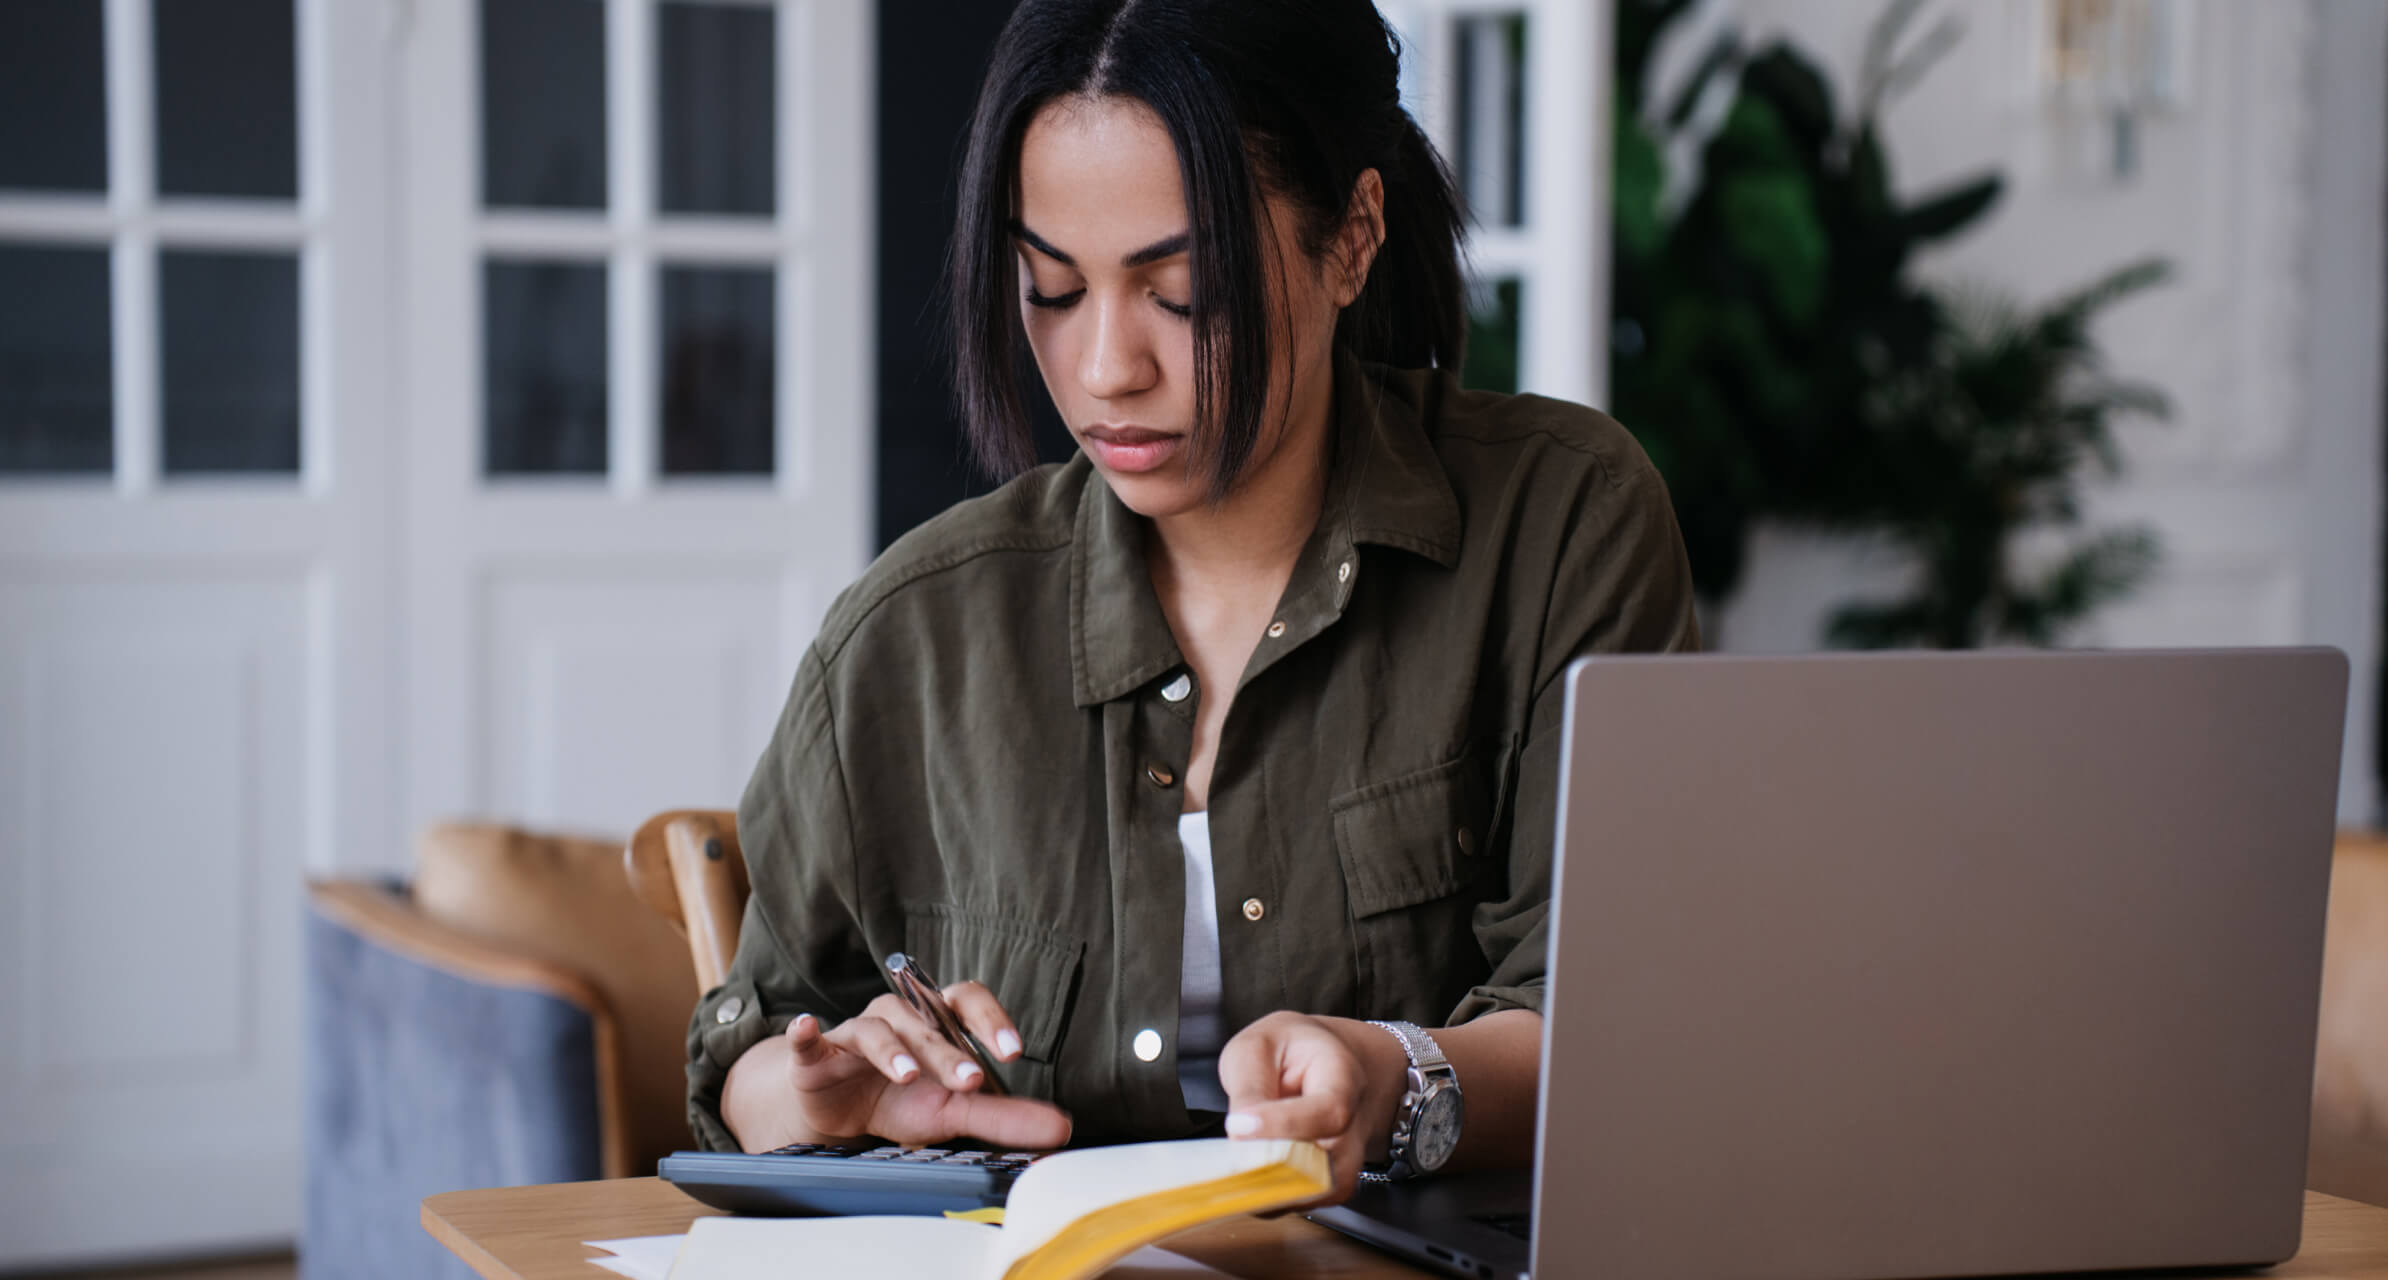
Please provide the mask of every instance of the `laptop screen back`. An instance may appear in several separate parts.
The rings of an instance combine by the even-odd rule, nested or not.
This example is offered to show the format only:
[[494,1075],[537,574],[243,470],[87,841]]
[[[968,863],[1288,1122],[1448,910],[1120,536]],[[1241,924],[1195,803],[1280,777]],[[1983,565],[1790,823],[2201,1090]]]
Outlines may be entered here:
[[2346,659],[2330,650],[1593,659],[1570,671],[1537,1194],[1536,1275],[1869,1277],[2266,1262],[2297,1248],[2324,912],[2346,689]]

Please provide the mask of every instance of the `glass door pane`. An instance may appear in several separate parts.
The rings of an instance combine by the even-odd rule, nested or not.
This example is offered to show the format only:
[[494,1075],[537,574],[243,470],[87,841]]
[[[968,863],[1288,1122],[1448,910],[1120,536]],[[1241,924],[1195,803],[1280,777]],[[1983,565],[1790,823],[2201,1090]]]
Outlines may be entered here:
[[165,196],[220,196],[295,199],[298,191],[294,0],[158,0],[154,7],[157,191]]
[[6,0],[6,33],[0,40],[0,188],[101,193],[106,187],[103,26],[102,0]]
[[0,244],[0,298],[41,298],[41,306],[0,306],[0,473],[109,473],[113,465],[110,262],[105,249]]
[[603,475],[607,467],[608,369],[607,268],[599,264],[491,261],[483,268],[485,469],[489,475],[557,474]]
[[663,389],[662,470],[668,474],[770,474],[773,469],[776,329],[774,273],[768,269],[667,267],[663,272],[661,337]]
[[683,2],[664,3],[658,9],[658,208],[667,213],[772,215],[776,205],[775,11],[764,7]]
[[481,0],[482,194],[484,207],[604,209],[608,177],[606,114],[605,9],[600,0]]
[[296,474],[300,459],[300,263],[292,254],[167,250],[160,258],[163,465],[167,474],[216,472]]

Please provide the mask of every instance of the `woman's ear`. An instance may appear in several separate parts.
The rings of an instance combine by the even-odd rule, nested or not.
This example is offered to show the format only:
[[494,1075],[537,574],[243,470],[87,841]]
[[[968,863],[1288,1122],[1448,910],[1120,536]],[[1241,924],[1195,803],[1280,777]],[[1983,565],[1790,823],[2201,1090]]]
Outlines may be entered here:
[[1336,256],[1339,267],[1336,297],[1338,308],[1347,307],[1356,302],[1364,289],[1373,261],[1385,238],[1383,181],[1377,168],[1362,170],[1356,180],[1336,238]]

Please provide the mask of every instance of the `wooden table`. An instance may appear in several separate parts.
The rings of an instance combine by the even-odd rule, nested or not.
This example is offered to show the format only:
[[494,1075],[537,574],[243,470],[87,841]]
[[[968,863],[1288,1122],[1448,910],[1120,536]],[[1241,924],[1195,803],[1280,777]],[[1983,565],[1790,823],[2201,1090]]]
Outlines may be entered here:
[[[429,1232],[489,1280],[603,1280],[609,1274],[584,1261],[599,1254],[580,1241],[684,1232],[696,1218],[716,1214],[655,1177],[443,1193],[423,1201],[420,1221]],[[1170,1240],[1169,1249],[1239,1277],[1308,1276],[1408,1280],[1427,1274],[1297,1217],[1269,1220],[1237,1219],[1198,1229]],[[2281,1280],[2388,1280],[2388,1210],[2308,1191],[2302,1251],[2294,1259],[2259,1274]]]

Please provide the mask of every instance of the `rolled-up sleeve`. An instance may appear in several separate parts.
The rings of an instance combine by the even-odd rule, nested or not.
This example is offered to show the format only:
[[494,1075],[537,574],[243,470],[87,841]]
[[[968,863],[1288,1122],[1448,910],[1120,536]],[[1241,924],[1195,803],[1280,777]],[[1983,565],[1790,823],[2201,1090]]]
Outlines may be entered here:
[[735,955],[723,982],[698,1001],[687,1034],[688,1113],[692,1134],[707,1149],[736,1150],[740,1146],[721,1118],[722,1087],[736,1060],[764,1038],[781,1033],[798,1013],[812,1012],[831,1025],[860,1012],[879,988],[862,930],[850,811],[826,672],[818,648],[808,650],[774,733],[743,795],[738,814],[739,837],[751,886]]
[[1472,926],[1493,972],[1463,998],[1448,1020],[1454,1026],[1502,1009],[1543,1009],[1547,961],[1547,938],[1567,666],[1587,653],[1694,652],[1700,643],[1688,558],[1664,485],[1654,467],[1634,448],[1613,473],[1604,473],[1555,518],[1569,521],[1567,549],[1554,572],[1542,634],[1532,708],[1513,775],[1515,789],[1507,807],[1513,818],[1508,845],[1506,895],[1478,906]]

